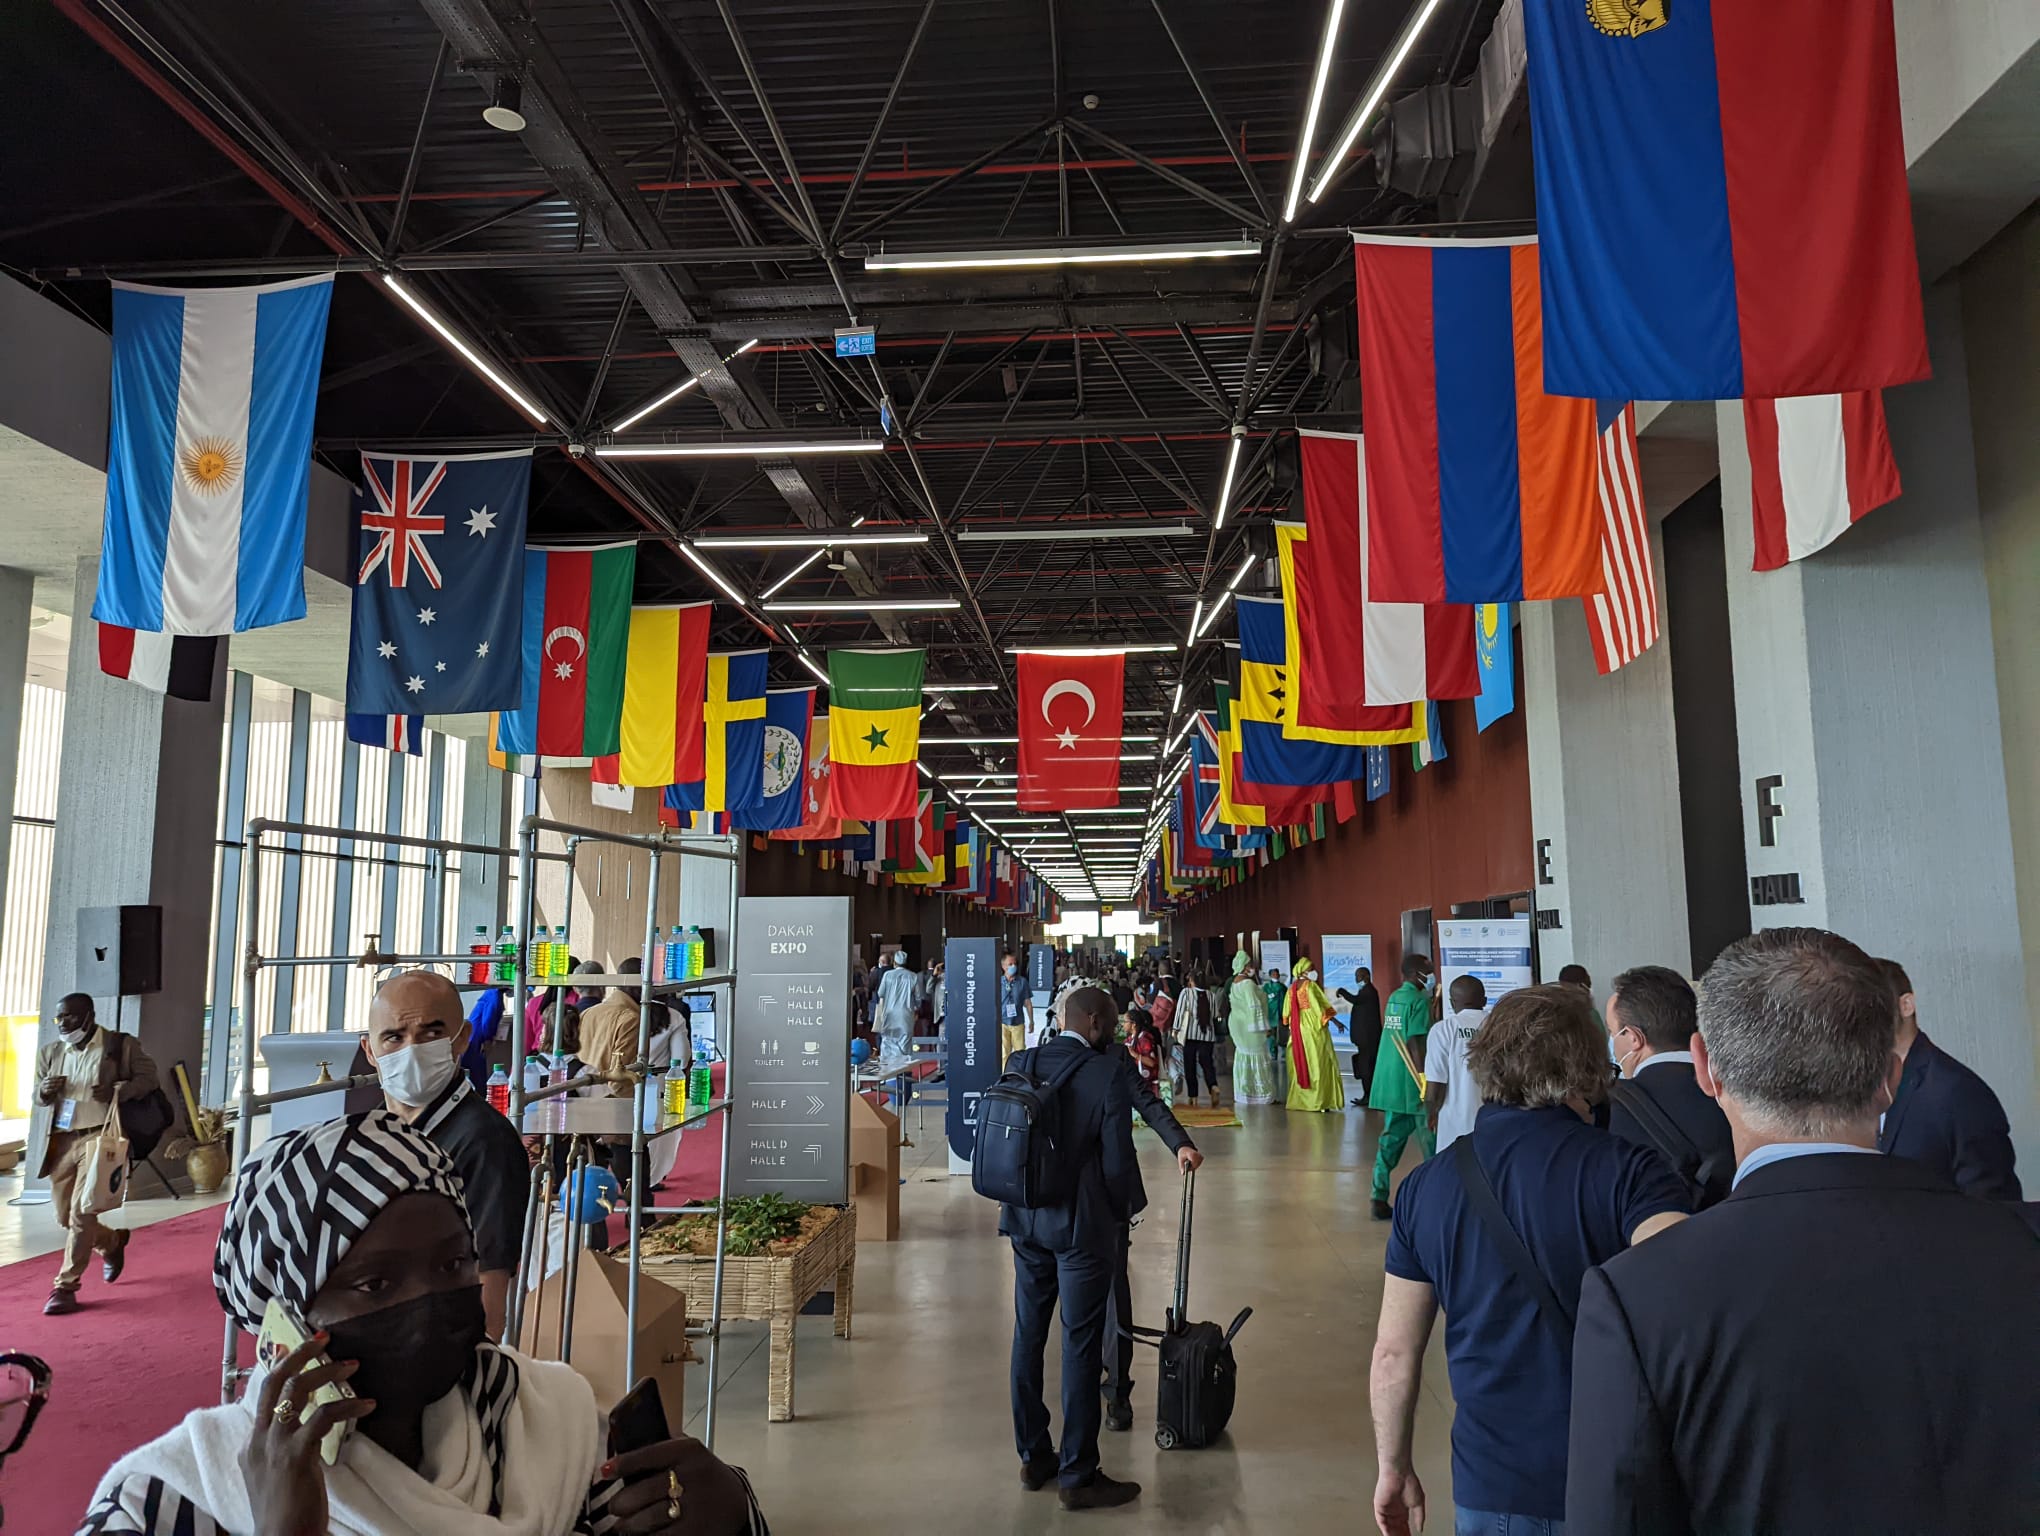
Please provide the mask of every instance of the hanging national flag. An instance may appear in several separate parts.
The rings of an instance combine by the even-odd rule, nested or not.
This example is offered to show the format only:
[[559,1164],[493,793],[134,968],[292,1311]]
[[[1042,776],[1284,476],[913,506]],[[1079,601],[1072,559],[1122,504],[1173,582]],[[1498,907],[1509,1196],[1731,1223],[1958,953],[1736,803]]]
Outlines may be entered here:
[[706,664],[712,604],[705,601],[678,605],[640,605],[631,609],[620,733],[618,783],[655,787],[701,779],[703,771]]
[[925,651],[913,650],[831,650],[829,658],[832,775],[840,814],[863,819],[886,819],[912,815],[917,804],[917,762]]
[[762,800],[766,729],[769,653],[765,648],[744,651],[711,653],[707,659],[704,712],[705,727],[704,774],[699,786],[681,785],[681,804],[712,812],[756,803]]
[[203,703],[211,699],[218,638],[139,631],[123,626],[97,622],[97,638],[100,668],[105,674],[130,681],[155,693]]
[[815,694],[813,686],[770,689],[763,718],[762,767],[758,796],[739,802],[732,796],[730,810],[732,825],[745,830],[776,832],[797,826],[801,822],[806,796],[805,761]]
[[410,715],[373,716],[349,714],[346,720],[347,737],[350,741],[415,756],[423,754],[424,721],[422,716]]
[[102,550],[93,618],[142,631],[215,637],[305,617],[303,572],[312,431],[332,278],[328,275],[257,287],[181,290],[114,283],[112,376]]
[[1435,762],[1441,761],[1448,756],[1442,733],[1442,722],[1440,712],[1434,707],[1429,712],[1427,736],[1411,744],[1413,770],[1420,771]]
[[1017,661],[1019,712],[1017,808],[1023,812],[1115,807],[1119,802],[1120,756],[1124,748],[1123,704],[1125,656],[1119,653],[1093,656],[1022,652]]
[[1605,675],[1634,659],[1655,642],[1659,632],[1659,610],[1649,525],[1641,489],[1634,405],[1603,401],[1597,408],[1599,426],[1597,497],[1601,515],[1601,558],[1606,591],[1582,599],[1598,672]]
[[1245,777],[1252,782],[1274,785],[1328,785],[1364,772],[1363,746],[1418,740],[1423,732],[1424,705],[1407,706],[1407,727],[1334,743],[1296,737],[1289,730],[1293,694],[1292,673],[1286,662],[1283,605],[1278,598],[1240,597],[1235,600],[1241,647],[1241,687],[1238,718]]
[[566,757],[589,757],[620,752],[620,723],[636,543],[574,548],[531,546],[525,551],[521,703],[503,715],[500,738],[506,751]]
[[720,834],[731,832],[730,817],[726,811],[707,811],[688,804],[678,792],[682,786],[667,786],[661,795],[660,825],[678,830]]
[[1379,800],[1389,793],[1391,786],[1391,767],[1389,750],[1385,748],[1368,748],[1366,754],[1365,797],[1368,802]]
[[1355,236],[1361,374],[1369,405],[1365,474],[1369,548],[1365,593],[1372,601],[1473,603],[1555,598],[1601,591],[1595,487],[1594,404],[1544,393],[1535,239],[1464,240]]
[[1803,395],[1878,387],[1925,377],[1929,369],[1902,136],[1892,6],[1884,0],[1835,5],[1783,5],[1767,0],[1625,4],[1599,0],[1530,0],[1524,5],[1538,225],[1543,234],[1546,388],[1588,398],[1692,400]]
[[440,459],[362,455],[363,484],[353,498],[360,524],[346,691],[348,712],[364,714],[455,713],[514,710],[522,700],[527,501],[532,459],[529,449],[507,454]]
[[1190,774],[1196,818],[1194,835],[1204,848],[1223,851],[1229,848],[1229,826],[1222,816],[1220,753],[1215,717],[1204,711],[1196,711],[1193,716]]
[[1241,744],[1241,716],[1237,691],[1231,683],[1221,682],[1217,689],[1218,710],[1223,724],[1220,790],[1223,817],[1232,824],[1264,829],[1290,822],[1307,813],[1307,808],[1331,794],[1327,785],[1289,786],[1257,782],[1246,779]]
[[831,767],[828,755],[829,721],[825,714],[815,714],[810,719],[802,778],[802,819],[791,828],[771,834],[776,840],[817,842],[834,840],[843,836],[843,823],[835,808]]
[[1865,514],[1901,495],[1900,479],[1891,448],[1881,390],[1744,402],[1745,428],[1751,469],[1756,571],[1772,570],[1824,548]]
[[1477,731],[1485,731],[1493,722],[1513,712],[1515,698],[1515,672],[1512,624],[1509,605],[1480,605],[1477,609],[1478,656],[1483,687],[1475,702]]
[[[1358,434],[1299,432],[1307,539],[1293,544],[1301,682],[1300,715],[1306,724],[1337,724],[1317,695],[1322,685],[1367,706],[1414,703],[1425,699],[1471,697],[1478,689],[1470,608],[1462,604],[1404,604],[1372,601],[1367,595],[1368,529],[1364,439]],[[1353,694],[1355,682],[1364,688],[1364,697]]]

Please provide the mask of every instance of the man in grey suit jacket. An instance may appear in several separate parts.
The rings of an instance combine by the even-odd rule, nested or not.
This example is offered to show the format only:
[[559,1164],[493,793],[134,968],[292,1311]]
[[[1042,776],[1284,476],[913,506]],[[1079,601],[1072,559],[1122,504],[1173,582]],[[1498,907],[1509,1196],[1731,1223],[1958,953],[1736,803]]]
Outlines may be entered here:
[[1940,1173],[1905,1158],[1876,1155],[1878,1123],[1898,1076],[1891,993],[1875,962],[1846,939],[1815,929],[1771,929],[1729,947],[1703,978],[1694,1055],[1695,1078],[1727,1114],[1740,1164],[1726,1201],[1587,1274],[1577,1321],[1566,1505],[1568,1531],[1670,1536],[1692,1532],[2036,1532],[2040,1523],[2040,1242],[2010,1206],[1966,1197]]

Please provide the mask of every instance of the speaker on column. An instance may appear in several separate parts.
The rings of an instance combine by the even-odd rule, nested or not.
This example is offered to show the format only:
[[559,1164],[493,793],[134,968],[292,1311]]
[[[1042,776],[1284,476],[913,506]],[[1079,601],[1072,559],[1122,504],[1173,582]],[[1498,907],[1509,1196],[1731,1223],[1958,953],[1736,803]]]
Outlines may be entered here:
[[82,908],[77,910],[77,959],[70,989],[98,996],[133,996],[161,990],[162,938],[162,909],[154,904]]

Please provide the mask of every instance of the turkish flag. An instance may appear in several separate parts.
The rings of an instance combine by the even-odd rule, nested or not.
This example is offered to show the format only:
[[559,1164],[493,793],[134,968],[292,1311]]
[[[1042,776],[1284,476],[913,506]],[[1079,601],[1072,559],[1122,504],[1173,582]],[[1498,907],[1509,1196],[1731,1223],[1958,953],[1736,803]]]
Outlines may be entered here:
[[1123,700],[1125,657],[1123,653],[1096,656],[1023,652],[1018,658],[1019,721],[1017,806],[1021,811],[1056,811],[1117,806],[1119,800],[1120,756],[1123,749]]

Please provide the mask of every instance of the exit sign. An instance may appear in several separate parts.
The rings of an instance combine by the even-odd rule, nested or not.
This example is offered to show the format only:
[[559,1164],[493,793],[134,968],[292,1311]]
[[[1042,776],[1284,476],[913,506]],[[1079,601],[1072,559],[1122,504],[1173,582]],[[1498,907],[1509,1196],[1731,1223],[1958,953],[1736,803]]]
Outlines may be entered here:
[[842,358],[876,355],[875,328],[871,327],[838,328],[834,333],[835,339],[835,356]]

